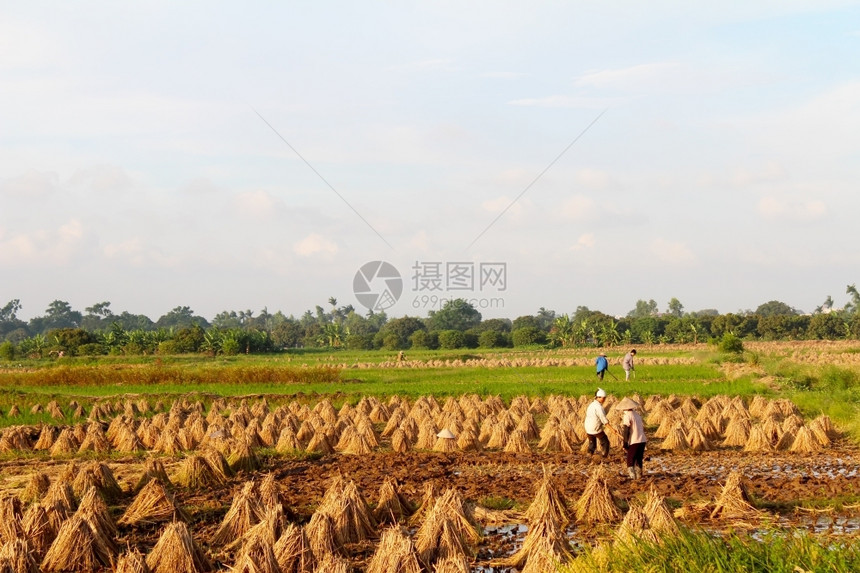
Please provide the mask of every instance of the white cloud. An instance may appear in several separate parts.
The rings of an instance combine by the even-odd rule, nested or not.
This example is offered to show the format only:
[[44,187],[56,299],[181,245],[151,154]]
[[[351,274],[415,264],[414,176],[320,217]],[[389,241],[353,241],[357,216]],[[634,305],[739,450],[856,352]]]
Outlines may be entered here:
[[682,66],[673,62],[658,62],[638,65],[620,69],[608,69],[590,72],[583,75],[576,79],[575,85],[579,87],[585,87],[605,89],[628,90],[640,89],[644,86],[654,86],[663,85],[677,78]]
[[499,214],[504,211],[506,216],[510,215],[517,218],[523,214],[525,204],[521,201],[517,201],[512,204],[512,199],[506,196],[501,196],[499,197],[482,202],[481,206],[484,210],[494,214]]
[[674,242],[661,238],[657,238],[650,243],[650,254],[658,261],[666,264],[677,265],[689,264],[695,262],[695,256],[690,248],[684,242]]
[[525,76],[525,74],[516,72],[486,72],[481,74],[481,77],[492,79],[518,79]]
[[573,251],[577,251],[590,249],[594,247],[596,243],[594,233],[587,233],[580,236],[577,241],[570,249]]
[[51,194],[57,190],[58,186],[58,174],[52,171],[43,171],[30,170],[22,175],[2,182],[0,185],[0,193],[17,197],[43,198]]
[[120,167],[112,165],[99,165],[75,171],[69,180],[69,183],[76,186],[86,186],[91,190],[100,193],[114,193],[124,191],[132,187],[132,181],[124,169]]
[[419,60],[402,64],[393,65],[388,68],[391,71],[409,71],[432,70],[449,70],[453,69],[453,62],[454,60],[446,58],[428,58],[430,59]]
[[29,233],[21,233],[6,237],[5,233],[0,229],[0,264],[4,264],[28,266],[61,265],[67,264],[79,252],[84,236],[84,227],[77,219],[73,219],[55,229],[47,229],[36,230]]
[[544,96],[546,97],[516,99],[506,102],[510,105],[529,107],[564,108],[578,108],[597,109],[609,107],[619,104],[622,100],[611,98],[602,98],[582,96],[558,95]]
[[293,249],[296,254],[305,257],[311,257],[318,254],[330,256],[336,254],[338,250],[337,244],[330,240],[316,233],[312,233],[294,245]]
[[759,201],[758,206],[759,213],[766,218],[771,219],[782,219],[792,221],[808,221],[822,218],[827,215],[828,210],[826,205],[823,201],[817,200],[804,200],[782,199],[771,195],[762,197]]
[[261,190],[242,192],[234,197],[233,204],[235,209],[244,216],[255,219],[268,219],[272,217],[279,202],[268,192]]
[[593,216],[596,208],[594,200],[589,197],[582,195],[575,195],[566,200],[561,209],[561,213],[565,218],[578,221],[587,220]]
[[611,179],[608,173],[601,170],[587,168],[577,171],[575,177],[577,184],[593,189],[602,190],[610,186]]
[[118,243],[107,244],[103,249],[104,255],[109,259],[116,259],[135,267],[146,267],[150,266],[163,267],[176,267],[180,261],[178,257],[165,255],[160,249],[148,246],[139,238],[134,238]]

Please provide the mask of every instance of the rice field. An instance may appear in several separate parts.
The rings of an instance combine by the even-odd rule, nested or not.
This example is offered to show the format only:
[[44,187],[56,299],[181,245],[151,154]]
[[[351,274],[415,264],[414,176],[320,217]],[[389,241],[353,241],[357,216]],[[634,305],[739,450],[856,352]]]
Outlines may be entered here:
[[[611,424],[617,430],[621,415],[614,406],[626,395],[641,403],[649,440],[642,479],[627,479],[620,438],[610,430],[610,451],[588,455],[582,420],[595,385],[585,356],[511,357],[493,353],[487,364],[406,364],[367,360],[368,367],[345,367],[334,359],[290,365],[291,371],[314,371],[304,380],[286,380],[288,391],[253,394],[231,380],[201,382],[205,389],[168,380],[139,385],[149,391],[124,392],[101,375],[58,393],[59,384],[4,387],[0,463],[0,571],[91,571],[440,572],[500,572],[675,570],[686,550],[691,564],[706,555],[713,571],[775,571],[790,561],[803,570],[856,570],[860,564],[860,450],[845,419],[812,401],[816,386],[803,395],[779,388],[772,378],[786,363],[724,364],[673,349],[674,354],[641,366],[652,378],[629,383],[603,381],[611,393],[605,404]],[[496,392],[419,392],[438,374],[446,380],[457,375],[473,377]],[[341,377],[326,388],[318,378],[333,371]],[[765,555],[755,539],[775,539]],[[534,387],[539,378],[549,391],[527,392]],[[276,385],[266,380],[253,382],[271,391]],[[13,373],[39,376],[39,367]],[[566,380],[569,392],[554,390]],[[738,370],[760,369],[759,376]]]

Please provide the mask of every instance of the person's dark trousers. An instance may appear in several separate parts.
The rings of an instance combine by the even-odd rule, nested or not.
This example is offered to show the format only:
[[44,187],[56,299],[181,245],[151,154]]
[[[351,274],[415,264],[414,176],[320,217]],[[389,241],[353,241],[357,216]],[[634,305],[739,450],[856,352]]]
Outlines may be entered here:
[[637,466],[641,469],[643,465],[644,452],[646,443],[630,444],[626,451],[626,461],[627,467],[632,467]]
[[597,372],[597,376],[601,382],[604,378],[605,370],[604,370]]
[[603,457],[608,457],[610,446],[608,436],[602,431],[597,434],[586,434],[589,441],[588,450],[589,455],[595,453],[597,441],[599,440],[604,453],[603,452]]

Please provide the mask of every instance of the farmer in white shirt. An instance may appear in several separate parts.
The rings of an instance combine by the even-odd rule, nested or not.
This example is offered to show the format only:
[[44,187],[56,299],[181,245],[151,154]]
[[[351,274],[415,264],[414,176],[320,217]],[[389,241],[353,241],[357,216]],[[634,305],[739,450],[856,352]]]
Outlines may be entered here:
[[623,445],[626,452],[626,461],[628,476],[632,479],[638,479],[642,477],[643,469],[643,461],[646,439],[643,421],[638,411],[640,404],[628,397],[626,397],[616,405],[616,409],[623,412],[621,424],[623,433]]
[[588,454],[594,454],[597,442],[599,439],[603,452],[603,458],[608,457],[610,446],[608,438],[602,428],[609,423],[603,405],[606,399],[606,392],[602,389],[598,388],[595,396],[595,400],[587,407],[584,423],[584,428],[589,442],[588,447]]

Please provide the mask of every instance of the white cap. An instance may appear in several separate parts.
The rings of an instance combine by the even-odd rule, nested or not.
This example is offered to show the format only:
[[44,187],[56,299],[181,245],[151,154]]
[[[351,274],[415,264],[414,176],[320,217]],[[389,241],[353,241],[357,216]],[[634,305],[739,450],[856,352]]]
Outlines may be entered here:
[[600,398],[601,397],[606,397],[606,391],[599,387],[596,393],[596,397]]
[[455,435],[449,430],[447,428],[442,430],[437,434],[437,437],[445,439],[455,439]]

